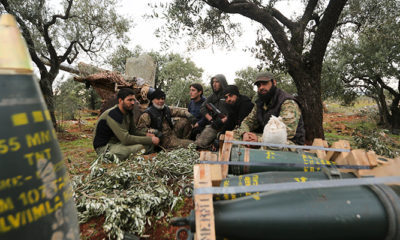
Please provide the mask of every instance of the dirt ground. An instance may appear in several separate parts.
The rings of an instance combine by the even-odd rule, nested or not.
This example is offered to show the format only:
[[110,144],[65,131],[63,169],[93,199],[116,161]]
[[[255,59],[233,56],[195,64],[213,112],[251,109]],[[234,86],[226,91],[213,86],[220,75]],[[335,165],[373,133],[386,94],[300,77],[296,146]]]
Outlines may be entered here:
[[324,125],[324,131],[327,132],[334,130],[337,132],[341,132],[342,134],[351,135],[353,131],[353,129],[348,127],[345,123],[357,122],[361,122],[366,121],[367,117],[359,114],[351,115],[349,115],[341,113],[324,113],[323,117]]
[[[177,231],[180,227],[171,226],[167,217],[165,217],[156,221],[153,226],[147,226],[146,229],[148,229],[140,239],[147,240],[165,240],[176,239],[175,235]],[[104,232],[102,228],[104,221],[104,217],[97,217],[91,219],[86,223],[80,225],[81,239],[92,240],[98,240],[107,239],[107,236]],[[185,202],[184,207],[174,214],[174,216],[188,216],[193,208],[193,202],[191,198],[185,198],[184,201]]]
[[[71,174],[88,174],[90,165],[95,158],[95,153],[91,145],[92,134],[92,130],[95,124],[96,118],[88,118],[81,122],[77,121],[66,121],[61,123],[64,127],[64,131],[57,133],[58,139],[60,143],[62,151],[65,157],[65,163],[69,169]],[[147,240],[164,240],[175,239],[176,231],[180,228],[171,226],[169,222],[170,217],[165,217],[155,221],[151,226],[146,226],[146,231],[140,239]],[[104,232],[102,227],[104,222],[104,217],[95,217],[85,223],[80,225],[81,239],[88,240],[96,240],[107,239],[107,236]],[[173,213],[173,217],[177,217],[188,216],[193,208],[193,199],[185,197],[183,207],[176,212]],[[88,128],[87,125],[92,126],[92,128]],[[155,155],[150,155],[149,159]]]
[[[94,160],[96,155],[91,145],[92,132],[96,118],[92,117],[84,120],[84,122],[72,121],[62,123],[64,127],[64,131],[58,134],[59,141],[66,160],[65,161],[67,166],[73,174],[78,174],[87,173],[91,162]],[[324,113],[324,128],[326,132],[335,132],[347,135],[351,135],[354,130],[347,126],[347,123],[356,122],[361,122],[366,121],[366,117],[358,114],[351,115],[339,113]],[[152,226],[147,226],[145,234],[140,238],[151,240],[176,239],[175,235],[178,228],[170,225],[169,218],[165,217],[154,222]],[[97,217],[90,220],[80,226],[81,234],[81,239],[91,240],[108,239],[102,228],[104,221],[104,217]],[[179,216],[188,216],[193,207],[193,202],[191,198],[186,197],[184,207],[172,214],[174,217]],[[84,139],[83,143],[80,142],[75,144],[75,142]]]

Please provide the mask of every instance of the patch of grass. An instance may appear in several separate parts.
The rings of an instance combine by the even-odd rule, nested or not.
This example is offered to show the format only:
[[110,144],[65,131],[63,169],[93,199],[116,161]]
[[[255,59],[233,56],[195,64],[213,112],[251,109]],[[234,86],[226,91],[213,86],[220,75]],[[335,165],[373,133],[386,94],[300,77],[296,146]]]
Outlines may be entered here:
[[60,140],[60,146],[62,151],[77,148],[92,148],[92,138],[87,137],[83,138],[81,138],[78,136],[79,137],[75,140],[71,141],[66,141]]
[[356,109],[357,111],[357,109],[369,107],[377,105],[376,104],[376,103],[370,100],[359,100],[350,108]]
[[[387,134],[389,138],[391,138],[393,142],[393,145],[390,147],[392,151],[399,153],[400,153],[400,135],[391,134]],[[399,154],[398,156],[400,156]]]
[[353,129],[360,128],[368,129],[369,130],[376,129],[377,127],[376,123],[374,122],[368,121],[370,122],[358,121],[353,121],[351,122],[346,122],[345,125],[349,128]]
[[400,135],[390,134],[390,133],[387,135],[394,139],[397,143],[398,144],[400,145]]
[[325,103],[327,108],[330,113],[345,113],[347,111],[346,107],[345,107],[341,105],[339,104],[341,103],[335,102],[327,102]]
[[355,101],[353,105],[345,106],[340,102],[336,101],[329,100],[325,101],[325,103],[329,112],[334,113],[339,113],[354,114],[354,113],[364,109],[376,106],[375,102],[369,98],[365,97],[360,97]]
[[329,133],[325,132],[324,137],[325,135],[325,139],[328,143],[330,145],[334,142],[340,140],[346,140],[350,142],[350,145],[353,145],[354,140],[353,140],[352,136],[345,135],[341,135],[336,132],[333,132]]
[[73,175],[80,174],[88,170],[89,166],[97,157],[97,155],[93,148],[92,143],[92,137],[84,137],[76,136],[76,132],[75,134],[68,134],[68,138],[72,136],[74,140],[70,140],[62,138],[59,141],[61,150],[63,154],[65,161],[68,166],[69,172]]

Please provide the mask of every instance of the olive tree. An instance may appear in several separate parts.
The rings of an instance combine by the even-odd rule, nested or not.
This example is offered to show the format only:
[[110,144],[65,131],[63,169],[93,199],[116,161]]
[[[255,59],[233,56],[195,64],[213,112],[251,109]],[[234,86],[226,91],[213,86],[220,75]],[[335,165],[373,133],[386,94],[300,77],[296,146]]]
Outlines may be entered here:
[[[128,30],[130,26],[130,20],[118,15],[116,11],[117,0],[59,0],[57,5],[55,1],[37,0],[0,0],[0,12],[6,12],[15,16],[24,37],[27,43],[31,57],[39,70],[40,74],[40,87],[46,103],[51,115],[53,123],[56,127],[54,95],[52,87],[53,83],[59,72],[61,64],[65,62],[70,64],[75,61],[80,53],[85,53],[92,58],[97,54],[111,47],[114,42],[127,40],[125,34]],[[45,63],[49,63],[49,67],[45,67]]]
[[352,31],[342,31],[342,35],[339,41],[333,46],[330,54],[328,55],[326,67],[330,69],[331,74],[342,81],[342,83],[347,89],[359,92],[374,99],[378,106],[381,124],[396,131],[400,131],[400,49],[399,45],[400,39],[400,2],[396,0],[379,1],[377,0],[368,0],[366,1],[353,1],[351,7],[355,10],[350,12],[352,22],[354,23]]
[[[196,82],[201,84],[202,73],[203,75],[203,69],[199,68],[195,64],[190,58],[186,58],[179,54],[173,53],[151,52],[148,55],[152,56],[157,66],[156,69],[155,84],[157,88],[161,88],[166,93],[167,97],[166,101],[168,105],[183,107],[185,108],[190,98],[189,93],[189,85]],[[145,52],[137,45],[133,50],[123,46],[119,46],[107,59],[109,59],[107,63],[111,65],[113,69],[121,72],[125,72],[125,63],[127,58],[132,57],[137,57]]]
[[[165,36],[178,37],[186,36],[190,38],[190,43],[197,41],[200,46],[208,46],[204,43],[209,40],[217,44],[230,44],[234,41],[231,34],[237,32],[238,24],[231,22],[230,15],[237,14],[259,23],[262,28],[268,31],[270,35],[264,35],[265,39],[270,38],[276,44],[283,57],[285,65],[297,88],[300,102],[302,106],[306,132],[306,139],[309,143],[314,137],[324,137],[322,123],[323,117],[321,95],[321,75],[323,61],[328,44],[340,18],[341,14],[348,0],[313,0],[295,1],[300,4],[304,4],[303,13],[298,17],[286,16],[274,6],[279,1],[273,0],[266,1],[258,0],[174,0],[169,3],[163,3],[153,6],[155,10],[154,16],[163,17],[168,19],[164,29],[169,33]],[[162,9],[162,13],[157,12],[157,9]]]

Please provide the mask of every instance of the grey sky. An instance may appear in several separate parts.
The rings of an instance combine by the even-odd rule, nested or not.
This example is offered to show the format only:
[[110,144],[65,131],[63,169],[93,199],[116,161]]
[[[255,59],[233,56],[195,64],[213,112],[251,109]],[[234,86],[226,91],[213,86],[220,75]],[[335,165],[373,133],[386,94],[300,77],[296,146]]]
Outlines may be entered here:
[[[172,52],[179,53],[190,58],[197,66],[203,68],[204,72],[202,81],[207,82],[211,76],[219,73],[225,74],[229,83],[233,83],[235,72],[248,67],[257,67],[257,60],[252,56],[250,52],[245,52],[244,48],[254,46],[256,35],[255,31],[259,24],[250,22],[246,17],[238,16],[234,18],[245,23],[244,28],[243,35],[235,40],[235,47],[231,50],[222,49],[217,46],[216,47],[189,52],[185,52],[184,42],[177,42],[175,46],[169,50]],[[145,51],[156,50],[160,50],[160,40],[154,36],[154,30],[162,24],[162,20],[147,20],[143,19],[143,15],[147,13],[151,13],[152,9],[146,5],[150,2],[160,2],[160,0],[145,0],[137,1],[124,0],[120,1],[121,6],[120,12],[125,15],[131,17],[134,21],[136,26],[130,31],[129,35],[131,38],[131,46],[140,45]]]
[[[219,48],[217,45],[212,48],[204,49],[188,52],[186,50],[186,46],[184,41],[177,41],[175,46],[171,47],[169,52],[178,53],[191,59],[196,65],[204,70],[202,82],[207,83],[210,77],[216,74],[222,73],[226,76],[229,83],[233,83],[236,76],[235,72],[249,67],[257,67],[258,61],[249,52],[243,51],[246,48],[255,46],[256,34],[256,29],[261,25],[256,22],[252,22],[247,18],[240,15],[233,16],[234,21],[242,23],[243,35],[235,39],[235,47],[230,50]],[[144,19],[142,15],[149,14],[153,11],[148,5],[148,3],[166,2],[171,0],[119,0],[119,12],[133,20],[135,26],[130,30],[129,35],[131,41],[128,47],[132,49],[137,45],[141,46],[146,51],[160,51],[161,47],[160,42],[161,40],[154,36],[154,31],[164,23],[160,20],[152,20]],[[288,0],[282,0],[277,3],[277,8],[281,10],[283,14],[288,17],[297,12],[302,12],[300,1]],[[60,79],[69,77],[67,73],[66,76],[59,76]]]

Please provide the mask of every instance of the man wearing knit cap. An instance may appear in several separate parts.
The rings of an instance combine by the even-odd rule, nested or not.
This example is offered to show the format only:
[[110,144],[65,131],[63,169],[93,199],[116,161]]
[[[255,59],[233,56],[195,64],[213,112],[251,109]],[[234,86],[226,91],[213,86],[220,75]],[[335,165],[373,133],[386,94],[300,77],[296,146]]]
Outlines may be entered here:
[[[158,132],[160,137],[160,146],[167,148],[187,147],[190,144],[194,142],[187,139],[183,139],[183,137],[189,137],[192,123],[196,122],[196,118],[185,109],[168,107],[165,103],[166,94],[160,89],[156,89],[149,97],[150,102],[149,106],[140,117],[138,121],[138,128],[144,131],[151,132]],[[181,119],[178,123],[174,124],[172,120],[173,117],[181,117]]]
[[234,85],[228,85],[224,92],[223,92],[225,100],[227,111],[228,109],[228,119],[225,125],[225,131],[229,131],[239,127],[244,118],[248,116],[252,109],[254,105],[249,97],[240,94],[238,87]]
[[229,85],[223,90],[224,104],[224,110],[226,108],[227,116],[222,119],[220,126],[214,126],[214,121],[209,128],[207,126],[196,140],[196,145],[201,148],[207,148],[216,138],[219,133],[223,133],[234,129],[239,126],[242,121],[250,112],[254,105],[248,97],[240,94],[237,86],[233,85]]
[[260,72],[255,79],[253,84],[257,86],[258,98],[255,103],[255,105],[251,112],[243,121],[238,129],[234,131],[234,138],[239,139],[242,137],[244,141],[249,141],[254,142],[261,141],[261,137],[264,127],[268,122],[272,115],[281,117],[286,126],[287,132],[287,139],[289,144],[292,143],[300,145],[303,145],[305,140],[305,130],[300,108],[298,103],[293,96],[276,87],[277,84],[276,79],[272,73],[268,72]]

